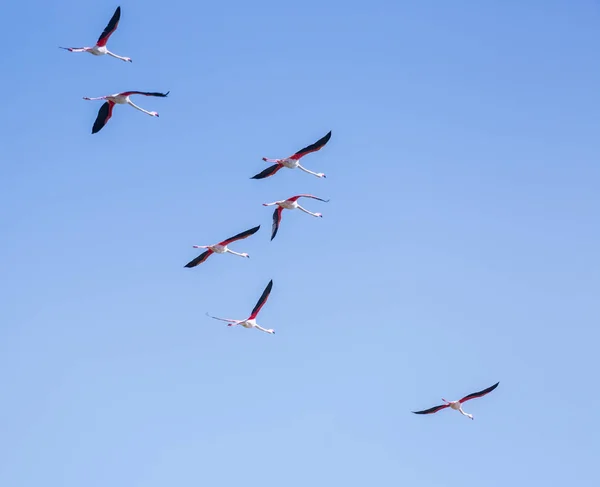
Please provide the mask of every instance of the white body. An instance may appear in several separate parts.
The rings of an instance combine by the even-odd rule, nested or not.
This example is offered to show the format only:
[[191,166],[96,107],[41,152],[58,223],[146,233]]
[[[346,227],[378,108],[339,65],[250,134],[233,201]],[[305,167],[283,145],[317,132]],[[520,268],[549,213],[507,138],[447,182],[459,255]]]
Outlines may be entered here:
[[285,209],[289,209],[290,210],[298,208],[299,206],[297,202],[298,201],[290,201],[285,200],[277,202],[277,204]]
[[106,55],[109,52],[106,46],[94,46],[87,51],[88,52],[96,56]]
[[284,167],[294,169],[292,168],[296,168],[300,165],[298,160],[289,158],[284,158],[286,159],[282,159],[279,161]]

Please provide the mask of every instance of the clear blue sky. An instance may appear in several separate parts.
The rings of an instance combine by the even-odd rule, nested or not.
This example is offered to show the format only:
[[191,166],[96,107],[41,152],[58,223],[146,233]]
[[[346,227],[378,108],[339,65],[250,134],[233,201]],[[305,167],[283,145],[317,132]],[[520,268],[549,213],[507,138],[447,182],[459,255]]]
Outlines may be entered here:
[[[93,45],[118,3],[34,0],[3,5],[3,21],[0,211],[0,483],[1,487],[328,486],[486,486],[595,484],[600,432],[598,378],[600,269],[599,4],[591,0],[296,2],[263,1],[195,2],[122,1],[122,19],[108,46],[134,63],[58,50],[58,46]],[[161,113],[158,120],[121,106],[100,134],[89,133],[101,103],[81,99],[127,90],[172,91],[167,99],[136,98],[141,107]],[[306,167],[329,175],[325,181],[291,169],[262,182],[248,179],[266,166],[261,157],[285,157],[331,131],[330,144],[305,159]],[[215,256],[194,270],[182,266],[198,253],[191,246],[211,244],[259,223],[260,233],[232,247],[252,257]],[[307,192],[332,201],[305,201],[306,208],[324,213],[322,220],[297,212],[286,213],[277,239],[269,241],[272,210],[260,204]],[[270,278],[275,286],[259,322],[277,335],[227,327],[204,314],[245,318]],[[496,383],[501,384],[490,396],[465,404],[475,421],[448,410],[429,417],[410,414]]]

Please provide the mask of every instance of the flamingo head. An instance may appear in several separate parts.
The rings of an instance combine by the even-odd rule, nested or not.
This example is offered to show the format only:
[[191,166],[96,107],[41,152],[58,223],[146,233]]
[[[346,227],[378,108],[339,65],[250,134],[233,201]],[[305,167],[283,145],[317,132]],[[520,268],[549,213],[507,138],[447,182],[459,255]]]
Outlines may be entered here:
[[322,217],[324,216],[320,213],[316,213],[316,216],[321,217]]
[[321,178],[326,178],[326,175],[323,173],[318,173],[317,176]]
[[248,253],[242,253],[241,255],[244,257],[248,258],[250,257]]
[[267,332],[271,334],[275,334],[275,331],[272,329],[268,329]]
[[150,112],[150,115],[157,117],[159,117],[159,116],[158,112],[152,111],[154,112]]
[[132,59],[128,57],[125,57],[123,60],[126,62],[132,62]]
[[470,419],[474,420],[474,416],[471,414],[467,414],[467,415]]

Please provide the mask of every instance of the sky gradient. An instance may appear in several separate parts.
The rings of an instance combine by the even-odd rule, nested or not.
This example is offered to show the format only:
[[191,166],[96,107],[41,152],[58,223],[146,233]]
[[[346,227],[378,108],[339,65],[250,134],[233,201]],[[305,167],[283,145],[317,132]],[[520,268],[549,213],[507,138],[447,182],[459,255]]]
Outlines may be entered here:
[[[123,1],[121,22],[107,47],[134,62],[61,51],[58,46],[93,45],[119,3],[33,2],[4,5],[2,87],[0,207],[0,485],[4,487],[325,486],[442,486],[571,485],[595,485],[600,432],[597,363],[600,288],[599,39],[600,4],[595,1],[526,0],[492,1],[249,2]],[[133,102],[161,114],[157,119],[120,105],[100,134],[90,134],[100,103],[81,100],[127,90],[171,92],[167,99],[139,97]],[[261,157],[285,157],[331,131],[327,147],[302,159],[307,169],[328,174],[325,180],[288,168],[263,181],[249,179],[267,166]],[[199,253],[192,246],[214,243],[259,224],[259,233],[231,247],[251,258],[216,255],[194,270],[182,267]],[[325,216],[320,220],[297,211],[284,213],[278,236],[269,242],[272,210],[260,204],[307,192],[332,201],[306,200],[302,205]],[[228,327],[204,314],[244,319],[271,278],[275,286],[258,322],[277,334]],[[474,421],[448,410],[427,417],[410,414],[501,382],[491,395],[464,404]]]

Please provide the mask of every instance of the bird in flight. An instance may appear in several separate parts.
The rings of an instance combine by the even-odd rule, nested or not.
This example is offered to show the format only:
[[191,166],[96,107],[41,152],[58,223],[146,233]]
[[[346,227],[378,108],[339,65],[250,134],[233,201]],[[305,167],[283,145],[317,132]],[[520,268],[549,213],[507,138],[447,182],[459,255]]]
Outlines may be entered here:
[[414,414],[432,414],[449,407],[454,410],[458,411],[463,415],[469,417],[470,419],[474,419],[473,414],[465,413],[462,408],[462,403],[463,403],[469,400],[481,397],[491,392],[499,386],[499,382],[491,386],[478,392],[473,393],[466,396],[459,400],[455,401],[448,401],[442,398],[442,401],[446,404],[433,407],[429,409],[415,412],[413,411]]
[[266,329],[258,325],[256,321],[256,317],[266,302],[271,292],[273,281],[271,279],[263,292],[249,317],[244,320],[238,320],[221,318],[213,316],[207,313],[208,316],[214,319],[227,322],[229,326],[235,326],[239,325],[245,328],[255,328],[261,331],[271,334],[275,334],[274,329]]
[[260,229],[260,225],[240,233],[216,244],[207,246],[202,246],[194,245],[193,248],[199,248],[208,249],[193,260],[187,263],[184,267],[189,268],[195,267],[204,262],[208,257],[214,253],[222,254],[227,253],[249,258],[248,253],[240,253],[233,251],[228,248],[229,244],[235,241],[244,239],[256,233]]
[[108,24],[100,36],[96,44],[92,47],[82,47],[78,48],[74,47],[59,47],[72,52],[87,52],[96,56],[108,55],[126,62],[132,62],[131,58],[120,56],[108,51],[106,45],[110,37],[116,31],[120,18],[121,12],[120,5],[116,10]]
[[300,150],[293,155],[283,159],[269,159],[264,157],[262,161],[276,163],[251,178],[252,179],[263,179],[272,176],[284,167],[292,169],[297,167],[303,171],[320,178],[324,178],[326,177],[324,173],[316,173],[305,168],[300,163],[300,159],[309,153],[318,151],[325,146],[331,137],[331,131],[326,134],[326,135],[316,142]]
[[329,200],[322,199],[312,195],[306,194],[300,194],[284,200],[277,201],[270,203],[263,203],[263,206],[269,206],[278,205],[273,214],[273,219],[271,241],[273,240],[277,233],[281,220],[283,209],[299,209],[302,211],[315,217],[322,217],[322,213],[314,213],[307,210],[298,204],[297,200],[303,197],[310,198],[325,202],[328,202]]
[[100,108],[92,129],[92,134],[99,132],[108,122],[112,116],[113,108],[115,104],[127,104],[151,116],[158,117],[159,113],[154,111],[150,112],[134,104],[130,99],[130,95],[139,95],[159,97],[166,97],[170,92],[165,93],[153,92],[128,91],[120,93],[99,97],[92,98],[88,97],[83,97],[84,100],[107,100]]

